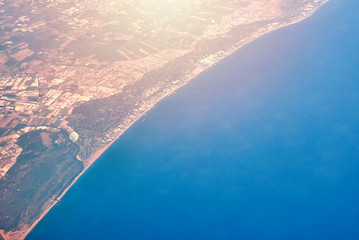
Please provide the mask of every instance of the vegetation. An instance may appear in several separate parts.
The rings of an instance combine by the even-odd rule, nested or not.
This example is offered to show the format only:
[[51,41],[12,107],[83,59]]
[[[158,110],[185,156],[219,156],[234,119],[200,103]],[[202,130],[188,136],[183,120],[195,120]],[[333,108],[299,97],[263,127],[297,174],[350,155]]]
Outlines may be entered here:
[[62,192],[81,171],[83,167],[82,163],[75,158],[78,148],[75,144],[70,141],[65,131],[48,131],[36,130],[21,136],[17,144],[23,149],[15,164],[0,181],[0,228],[6,231],[14,231],[22,224],[32,222],[41,214],[41,211],[48,200]]

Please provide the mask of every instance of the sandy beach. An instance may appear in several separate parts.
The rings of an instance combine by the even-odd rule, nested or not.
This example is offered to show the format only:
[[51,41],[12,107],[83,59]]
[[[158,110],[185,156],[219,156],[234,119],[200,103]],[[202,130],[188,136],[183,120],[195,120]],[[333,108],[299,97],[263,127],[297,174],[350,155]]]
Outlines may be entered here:
[[[141,113],[136,116],[123,130],[119,135],[119,137],[136,122],[144,115],[152,109],[159,102],[166,97],[185,85],[189,82],[194,79],[200,74],[216,64],[223,59],[229,56],[245,45],[264,35],[284,27],[295,24],[304,20],[309,17],[313,14],[323,5],[330,0],[326,0],[311,13],[306,16],[300,17],[294,20],[293,22],[279,26],[269,30],[261,32],[256,32],[250,36],[247,37],[244,42],[239,42],[232,47],[225,55],[215,62],[205,67],[201,72],[190,74],[188,78],[180,85],[175,88],[167,94],[162,96],[155,101],[149,108],[145,110]],[[0,232],[4,239],[24,239],[31,231],[43,218],[52,208],[57,203],[58,203],[67,192],[95,161],[115,142],[118,138],[95,152],[90,158],[86,160],[87,164],[81,172],[80,174],[75,177],[69,186],[60,193],[60,195],[54,197],[47,202],[44,207],[39,217],[29,226],[22,226],[20,230],[15,232],[2,233]]]

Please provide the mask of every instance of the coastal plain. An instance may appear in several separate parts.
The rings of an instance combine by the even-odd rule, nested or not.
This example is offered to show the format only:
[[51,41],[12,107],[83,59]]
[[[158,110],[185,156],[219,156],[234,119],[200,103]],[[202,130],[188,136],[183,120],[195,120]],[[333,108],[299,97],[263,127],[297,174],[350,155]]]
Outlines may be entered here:
[[100,156],[102,152],[139,118],[163,98],[242,46],[264,34],[284,26],[304,20],[327,0],[274,0],[222,1],[218,0],[202,1],[153,1],[117,1],[75,0],[65,1],[49,0],[35,1],[19,0],[0,2],[0,154],[0,228],[3,239],[23,239],[36,224],[61,197],[80,175]]

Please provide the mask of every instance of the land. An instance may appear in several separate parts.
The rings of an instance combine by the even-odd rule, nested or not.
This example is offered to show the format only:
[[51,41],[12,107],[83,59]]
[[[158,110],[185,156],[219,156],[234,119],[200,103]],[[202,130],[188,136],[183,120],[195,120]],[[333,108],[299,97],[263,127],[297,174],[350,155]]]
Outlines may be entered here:
[[0,239],[23,239],[97,158],[136,121],[159,101],[194,78],[202,72],[249,42],[268,32],[300,21],[310,16],[328,0],[254,0],[240,1],[206,0],[192,1],[128,0],[122,1],[100,0],[70,0],[66,1],[52,0],[23,0],[9,1],[0,1],[0,200]]

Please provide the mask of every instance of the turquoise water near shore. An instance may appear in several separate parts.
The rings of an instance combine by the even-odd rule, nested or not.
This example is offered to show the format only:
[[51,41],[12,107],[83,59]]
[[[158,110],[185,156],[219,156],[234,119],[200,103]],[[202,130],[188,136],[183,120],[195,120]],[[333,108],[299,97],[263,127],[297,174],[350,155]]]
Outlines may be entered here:
[[135,124],[102,155],[25,239],[268,239],[359,239],[359,35],[359,2],[354,0],[336,1],[332,0],[314,15],[301,23],[284,28],[257,39],[204,73],[174,94],[160,102],[157,106]]

